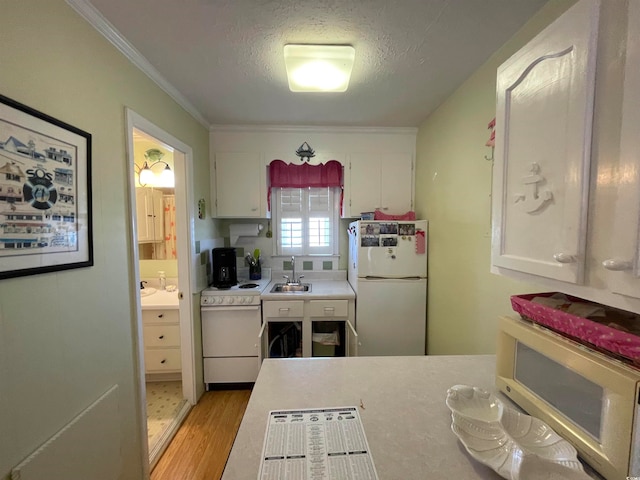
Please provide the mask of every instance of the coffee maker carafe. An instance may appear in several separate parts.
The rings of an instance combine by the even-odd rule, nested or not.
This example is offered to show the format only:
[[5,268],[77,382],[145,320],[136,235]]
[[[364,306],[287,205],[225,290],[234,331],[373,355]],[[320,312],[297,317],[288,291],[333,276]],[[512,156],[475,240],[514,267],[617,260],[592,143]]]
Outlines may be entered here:
[[237,284],[236,252],[235,248],[214,248],[212,251],[213,281],[212,285],[217,288],[229,288]]

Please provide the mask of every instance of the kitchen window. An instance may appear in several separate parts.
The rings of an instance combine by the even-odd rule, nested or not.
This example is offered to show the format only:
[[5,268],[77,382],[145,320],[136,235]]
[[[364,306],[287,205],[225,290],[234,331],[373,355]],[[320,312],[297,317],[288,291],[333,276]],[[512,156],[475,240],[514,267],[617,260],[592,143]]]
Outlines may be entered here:
[[301,188],[274,188],[272,191],[273,219],[276,237],[276,255],[332,255],[337,254],[338,244],[337,236],[339,213],[339,201],[340,189],[333,187],[305,187]]

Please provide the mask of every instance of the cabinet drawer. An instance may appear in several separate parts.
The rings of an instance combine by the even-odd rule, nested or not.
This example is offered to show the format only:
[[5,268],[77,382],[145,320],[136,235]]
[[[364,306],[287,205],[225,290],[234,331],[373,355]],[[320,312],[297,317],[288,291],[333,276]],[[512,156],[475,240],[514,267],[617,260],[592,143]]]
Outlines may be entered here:
[[145,349],[144,357],[145,359],[145,368],[146,372],[158,372],[181,371],[181,350],[178,348],[167,348],[165,349]]
[[304,301],[265,301],[263,305],[264,317],[302,317],[304,314]]
[[348,316],[348,300],[311,300],[308,307],[309,316],[314,317],[344,317]]
[[205,383],[238,383],[255,382],[257,378],[260,366],[259,357],[236,357],[214,358],[204,358],[204,379]]
[[175,309],[157,309],[152,310],[142,310],[142,319],[144,324],[159,323],[179,323],[179,310]]
[[145,347],[180,347],[180,329],[179,325],[145,325],[143,328],[144,341]]

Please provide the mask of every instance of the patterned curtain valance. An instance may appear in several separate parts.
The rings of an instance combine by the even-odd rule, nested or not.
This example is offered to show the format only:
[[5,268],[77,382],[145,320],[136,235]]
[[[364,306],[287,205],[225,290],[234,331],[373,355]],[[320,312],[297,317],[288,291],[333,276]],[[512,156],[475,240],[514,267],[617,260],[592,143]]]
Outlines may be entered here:
[[269,164],[268,195],[268,202],[270,210],[271,188],[281,188],[333,187],[339,187],[341,190],[340,208],[342,209],[342,199],[344,182],[343,177],[343,167],[337,160],[330,160],[324,164],[314,165],[304,163],[299,165],[295,164],[288,164],[281,160],[274,160]]

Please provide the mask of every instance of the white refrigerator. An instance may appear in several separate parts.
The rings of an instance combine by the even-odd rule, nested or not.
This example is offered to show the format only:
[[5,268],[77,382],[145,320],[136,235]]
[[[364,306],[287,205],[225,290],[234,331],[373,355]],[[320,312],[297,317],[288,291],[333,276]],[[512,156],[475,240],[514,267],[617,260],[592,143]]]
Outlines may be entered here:
[[349,258],[348,281],[356,293],[356,328],[359,338],[358,355],[363,356],[426,355],[427,255],[428,221],[370,221],[362,220],[351,223],[349,227]]

